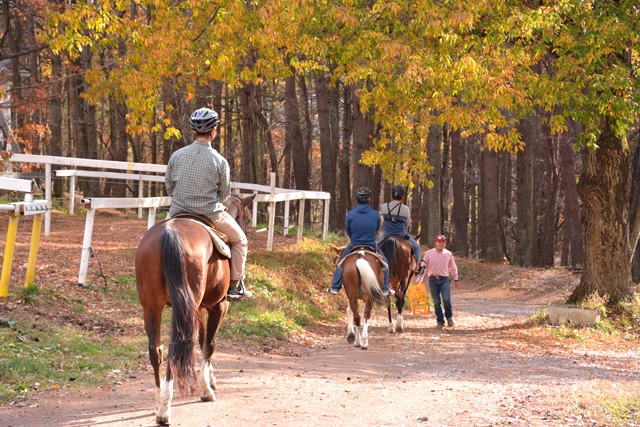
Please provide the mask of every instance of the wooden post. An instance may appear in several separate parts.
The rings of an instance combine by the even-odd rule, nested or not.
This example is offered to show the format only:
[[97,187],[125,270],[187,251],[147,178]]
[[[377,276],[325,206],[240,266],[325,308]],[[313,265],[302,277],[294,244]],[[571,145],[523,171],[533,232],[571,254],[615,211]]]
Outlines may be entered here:
[[52,208],[52,171],[51,164],[47,163],[45,166],[45,187],[44,196],[47,201],[47,209],[44,214],[45,220],[45,230],[44,232],[45,236],[49,236],[50,234],[51,212]]
[[[33,223],[32,233],[25,280],[24,286],[26,287],[30,284],[34,282],[35,277],[36,263],[39,246],[41,230],[44,217],[47,214],[41,213],[35,215]],[[49,212],[49,209],[46,211]]]
[[92,233],[93,225],[95,217],[95,209],[89,208],[87,211],[82,249],[80,267],[78,280],[78,284],[82,286],[86,286],[86,278],[87,274],[91,248]]
[[6,297],[8,294],[8,287],[9,285],[13,259],[20,213],[19,211],[15,212],[10,216],[7,234],[7,238],[3,263],[3,267],[0,282],[0,297]]
[[[269,201],[270,210],[269,208],[268,232],[267,245],[267,250],[271,251],[273,247],[273,238],[275,223],[275,219],[276,205],[275,201]],[[275,196],[275,180],[276,174],[272,172],[270,175],[271,177],[271,187],[270,194],[272,198]]]

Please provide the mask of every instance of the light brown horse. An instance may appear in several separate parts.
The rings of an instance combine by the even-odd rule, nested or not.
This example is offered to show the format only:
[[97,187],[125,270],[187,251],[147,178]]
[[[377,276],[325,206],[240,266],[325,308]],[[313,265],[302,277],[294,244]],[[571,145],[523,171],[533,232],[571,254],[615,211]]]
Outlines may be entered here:
[[[196,334],[202,353],[201,367],[197,380],[202,401],[215,401],[214,392],[217,388],[211,362],[217,334],[221,323],[227,312],[229,303],[226,297],[230,281],[229,259],[218,252],[213,243],[210,231],[199,221],[186,217],[175,217],[158,223],[146,231],[139,244],[135,257],[135,266],[137,290],[143,311],[145,329],[148,337],[149,358],[154,371],[157,409],[155,421],[159,424],[170,424],[174,377],[182,390],[194,391],[195,368],[195,344]],[[238,223],[246,234],[247,205],[253,201],[255,195],[244,198],[232,195],[225,203],[228,212]],[[163,347],[161,343],[161,321],[163,309],[167,305],[172,307],[171,339],[165,375],[162,379]]]
[[[343,286],[348,299],[347,314],[347,341],[363,349],[368,349],[368,328],[372,310],[374,304],[383,305],[389,305],[389,298],[382,294],[381,284],[383,283],[383,271],[386,266],[376,252],[369,248],[360,247],[355,249],[341,261],[339,265],[343,270]],[[363,320],[362,325],[358,300],[363,300],[364,307],[362,316]],[[332,246],[333,250],[340,255],[345,248]]]
[[[392,318],[390,304],[388,307],[388,318],[390,327],[389,332],[404,332],[403,318],[402,313],[405,301],[405,294],[412,279],[418,267],[418,263],[413,255],[411,245],[409,241],[399,236],[389,236],[379,243],[379,247],[384,254],[389,264],[389,275],[390,287],[395,290],[395,300],[398,313],[396,317],[395,324]],[[419,242],[420,234],[414,238]]]

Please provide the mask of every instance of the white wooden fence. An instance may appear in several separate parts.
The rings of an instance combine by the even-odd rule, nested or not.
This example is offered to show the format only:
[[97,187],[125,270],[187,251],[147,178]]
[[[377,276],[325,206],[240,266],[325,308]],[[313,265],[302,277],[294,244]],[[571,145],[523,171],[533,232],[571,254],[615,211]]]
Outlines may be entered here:
[[[165,165],[159,165],[50,156],[15,154],[10,158],[11,162],[45,164],[45,198],[48,208],[45,215],[45,236],[49,236],[51,219],[50,210],[52,206],[52,166],[124,170],[126,173],[64,169],[54,171],[57,175],[71,178],[71,189],[70,214],[73,214],[74,204],[75,176],[132,180],[143,182],[164,182]],[[276,203],[285,202],[283,233],[288,234],[291,201],[299,201],[297,236],[298,243],[303,239],[305,200],[324,200],[324,206],[322,239],[326,240],[328,232],[330,194],[325,192],[303,191],[275,188],[275,173],[271,173],[271,186],[231,182],[231,189],[257,194],[252,206],[253,214],[253,227],[256,227],[258,203],[269,203],[267,250],[272,250],[275,224]],[[99,198],[87,197],[82,201],[87,210],[78,284],[85,285],[96,209],[112,208],[138,208],[138,217],[142,217],[142,209],[149,209],[148,228],[155,223],[156,209],[170,205],[170,197],[143,197],[142,186],[140,184],[138,198]]]

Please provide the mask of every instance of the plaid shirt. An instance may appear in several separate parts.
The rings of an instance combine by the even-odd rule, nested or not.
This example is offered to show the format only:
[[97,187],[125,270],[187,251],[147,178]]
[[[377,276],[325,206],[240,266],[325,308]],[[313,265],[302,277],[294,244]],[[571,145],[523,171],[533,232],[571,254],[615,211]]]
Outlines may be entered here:
[[173,153],[168,163],[165,175],[165,185],[168,193],[172,198],[169,214],[171,216],[183,212],[202,214],[212,219],[226,209],[222,203],[230,196],[230,178],[229,165],[225,158],[212,148],[209,142],[196,140],[191,144],[180,149]]

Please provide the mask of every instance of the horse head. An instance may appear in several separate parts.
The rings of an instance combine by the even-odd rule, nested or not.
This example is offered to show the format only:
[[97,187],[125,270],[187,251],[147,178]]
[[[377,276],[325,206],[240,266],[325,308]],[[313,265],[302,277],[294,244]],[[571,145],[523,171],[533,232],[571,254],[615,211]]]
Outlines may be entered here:
[[250,213],[247,207],[249,205],[254,201],[256,194],[251,195],[244,198],[237,194],[233,194],[223,203],[227,210],[227,211],[232,218],[234,218],[246,235],[246,230],[250,217]]
[[345,250],[346,246],[346,245],[341,246],[337,246],[333,244],[331,244],[331,254],[333,258],[333,263],[336,264],[343,251]]

